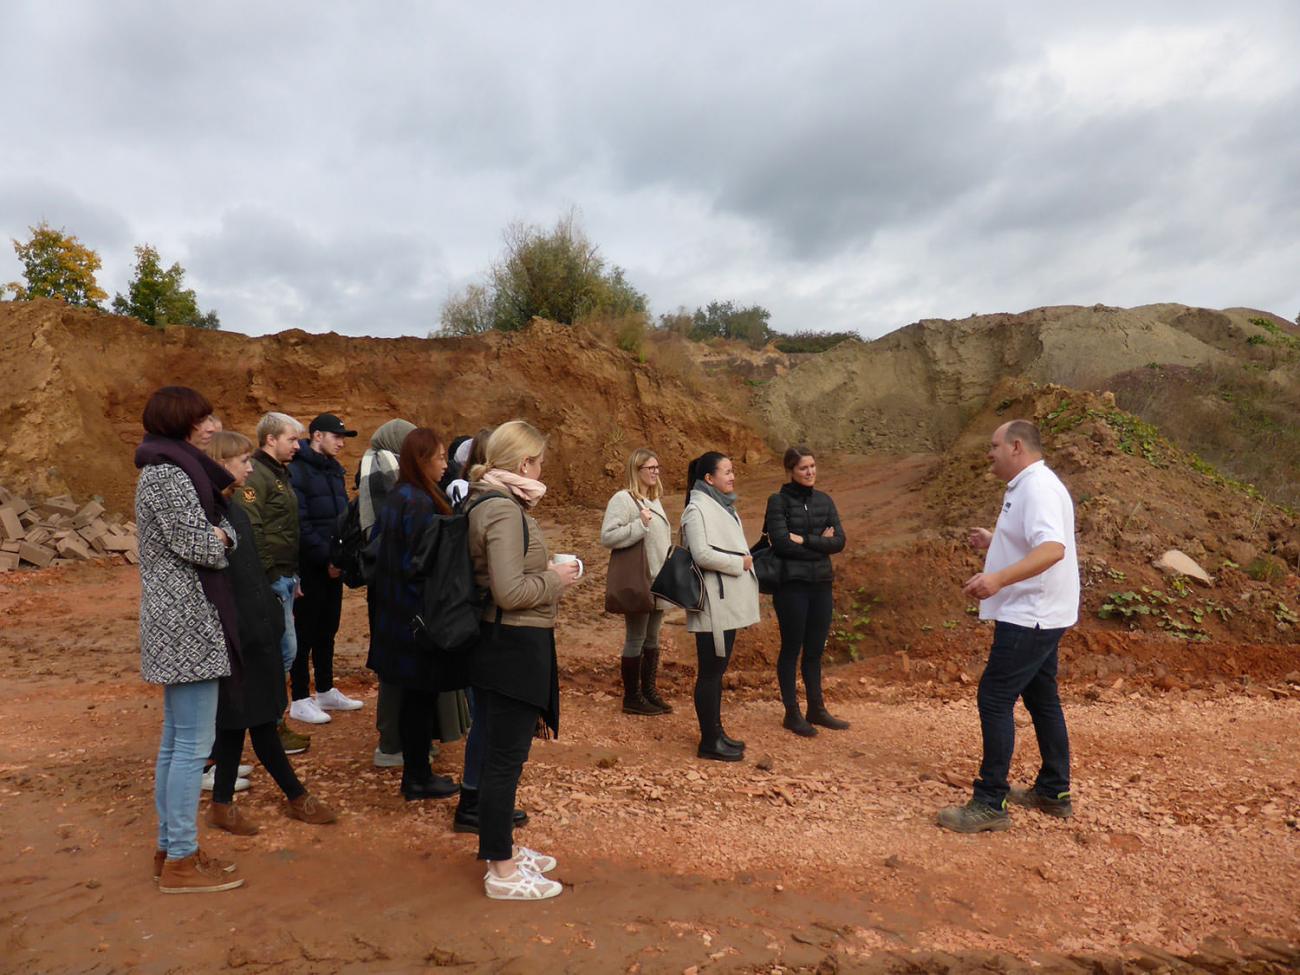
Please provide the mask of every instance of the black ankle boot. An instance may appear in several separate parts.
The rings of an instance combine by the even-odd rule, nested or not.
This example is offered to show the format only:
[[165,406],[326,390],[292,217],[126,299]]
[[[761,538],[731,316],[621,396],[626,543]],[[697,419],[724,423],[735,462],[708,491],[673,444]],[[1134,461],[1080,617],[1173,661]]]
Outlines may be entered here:
[[621,657],[621,670],[624,692],[622,709],[624,713],[638,715],[657,715],[664,712],[645,699],[640,690],[640,675],[642,667],[642,659],[635,657]]
[[745,741],[733,738],[726,733],[724,729],[720,729],[719,739],[729,746],[742,751],[745,749]]
[[[460,796],[453,820],[453,832],[479,835],[478,790],[462,786],[460,790]],[[528,814],[520,809],[515,809],[512,818],[512,825],[516,828],[524,826],[529,820]]]
[[783,727],[803,737],[812,737],[817,734],[817,730],[800,712],[797,707],[787,707],[783,723]]
[[696,753],[699,758],[719,761],[734,762],[743,760],[743,750],[728,744],[720,734],[702,740]]
[[850,727],[850,723],[841,719],[836,718],[829,713],[823,704],[814,705],[810,704],[807,713],[807,721],[814,725],[818,725],[834,730],[845,730]]
[[657,688],[657,677],[660,660],[660,647],[643,647],[640,670],[641,694],[644,700],[659,709],[660,713],[671,713],[673,708],[660,697]]

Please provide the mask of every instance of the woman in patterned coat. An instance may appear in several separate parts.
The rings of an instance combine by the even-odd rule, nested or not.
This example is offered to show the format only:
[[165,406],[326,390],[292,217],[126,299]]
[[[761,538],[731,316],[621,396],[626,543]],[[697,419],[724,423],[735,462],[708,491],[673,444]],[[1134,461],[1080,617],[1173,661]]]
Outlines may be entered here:
[[214,743],[219,678],[229,675],[238,663],[238,626],[232,588],[222,570],[238,539],[227,517],[223,491],[234,479],[203,451],[216,426],[208,400],[188,387],[164,387],[151,394],[142,418],[146,434],[134,457],[139,473],[135,504],[141,575],[140,642],[143,680],[163,686],[163,726],[156,766],[155,803],[160,823],[153,872],[164,893],[213,892],[240,886],[244,882],[234,865],[208,856],[198,848],[196,823],[203,767]]

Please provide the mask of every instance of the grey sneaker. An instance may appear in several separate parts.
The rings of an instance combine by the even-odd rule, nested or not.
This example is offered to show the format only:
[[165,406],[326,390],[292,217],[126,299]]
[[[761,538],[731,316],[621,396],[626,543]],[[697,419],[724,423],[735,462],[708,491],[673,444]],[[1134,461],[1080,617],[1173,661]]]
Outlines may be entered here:
[[937,821],[939,825],[950,830],[962,833],[974,833],[984,831],[1005,831],[1011,827],[1011,819],[1005,809],[996,809],[972,798],[966,805],[947,807],[939,812]]
[[1031,788],[1017,787],[1012,786],[1008,796],[1008,802],[1024,807],[1039,810],[1048,815],[1064,819],[1070,818],[1074,812],[1069,791],[1061,793],[1054,798],[1043,795]]
[[404,764],[404,754],[400,751],[393,753],[385,752],[377,747],[374,752],[372,762],[374,767],[383,768],[402,767]]

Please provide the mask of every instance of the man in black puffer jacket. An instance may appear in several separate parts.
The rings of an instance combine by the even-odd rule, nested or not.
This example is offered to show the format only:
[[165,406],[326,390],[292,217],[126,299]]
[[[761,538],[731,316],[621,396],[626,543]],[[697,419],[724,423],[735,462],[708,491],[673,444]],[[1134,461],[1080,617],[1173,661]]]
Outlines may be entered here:
[[[299,507],[300,568],[302,595],[294,604],[297,655],[290,671],[291,694],[290,717],[300,721],[317,724],[330,722],[329,710],[358,710],[364,703],[343,695],[333,684],[334,641],[340,622],[343,584],[340,571],[329,562],[338,519],[348,506],[344,467],[336,459],[348,439],[358,435],[333,414],[324,412],[309,424],[309,440],[301,441],[300,448],[289,468]],[[316,693],[314,699],[310,694],[309,660],[315,665]]]

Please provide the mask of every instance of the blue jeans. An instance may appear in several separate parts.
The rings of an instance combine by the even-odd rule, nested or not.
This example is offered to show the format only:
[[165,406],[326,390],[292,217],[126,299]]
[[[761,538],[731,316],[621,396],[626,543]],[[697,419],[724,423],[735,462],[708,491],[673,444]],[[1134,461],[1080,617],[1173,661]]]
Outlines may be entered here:
[[283,665],[285,672],[289,671],[297,655],[297,642],[293,609],[294,605],[294,596],[298,583],[297,577],[283,576],[274,581],[271,585],[272,590],[279,599],[283,608],[285,625],[280,647]]
[[983,757],[978,778],[974,784],[974,799],[1001,810],[1009,790],[1008,775],[1015,744],[1014,705],[1021,696],[1033,720],[1042,762],[1034,787],[1043,796],[1055,799],[1069,792],[1070,757],[1068,735],[1057,687],[1058,646],[1066,628],[1046,630],[1026,627],[1000,621],[995,624],[994,638],[987,666],[980,681],[977,698],[983,738]]
[[192,855],[198,849],[196,820],[204,765],[213,748],[218,700],[218,680],[205,680],[191,683],[165,685],[163,725],[155,773],[155,803],[159,822],[158,849],[166,851],[168,859],[177,860]]

